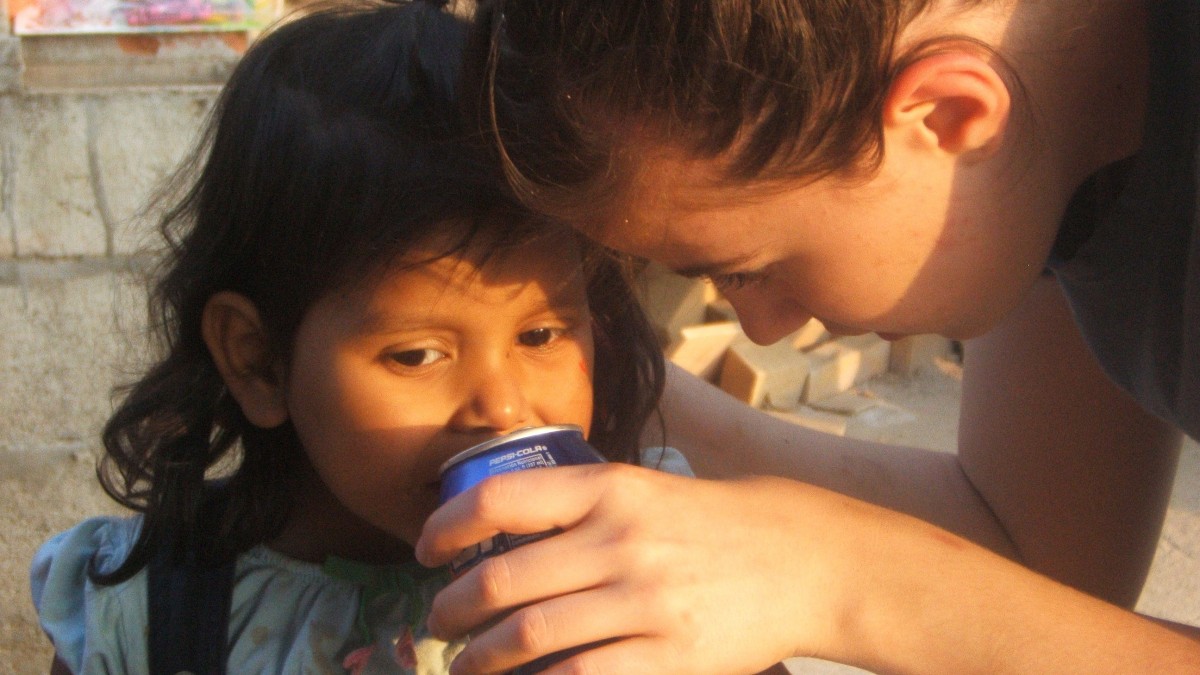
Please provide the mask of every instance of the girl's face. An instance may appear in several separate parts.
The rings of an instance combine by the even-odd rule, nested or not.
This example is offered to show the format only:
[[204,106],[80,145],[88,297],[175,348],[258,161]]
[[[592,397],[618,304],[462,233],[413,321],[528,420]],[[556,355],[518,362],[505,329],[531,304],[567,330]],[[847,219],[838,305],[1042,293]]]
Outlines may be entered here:
[[287,410],[317,475],[349,513],[391,536],[415,544],[426,517],[437,507],[440,464],[469,446],[526,426],[573,423],[588,431],[592,413],[593,334],[578,246],[568,237],[560,236],[496,256],[481,266],[464,257],[451,256],[416,268],[386,274],[379,283],[350,292],[329,294],[313,305],[297,331],[285,392]]
[[1019,222],[997,227],[999,217],[1011,216],[1020,205],[1005,204],[989,213],[978,205],[996,203],[946,162],[922,165],[915,161],[885,161],[876,177],[855,184],[829,177],[812,183],[747,188],[719,184],[714,163],[648,159],[616,216],[588,229],[589,235],[614,248],[661,262],[686,276],[711,276],[734,306],[748,336],[759,343],[773,343],[816,316],[835,334],[877,332],[888,338],[931,332],[962,339],[982,334],[1012,308],[1042,269],[1054,232],[1036,232]]

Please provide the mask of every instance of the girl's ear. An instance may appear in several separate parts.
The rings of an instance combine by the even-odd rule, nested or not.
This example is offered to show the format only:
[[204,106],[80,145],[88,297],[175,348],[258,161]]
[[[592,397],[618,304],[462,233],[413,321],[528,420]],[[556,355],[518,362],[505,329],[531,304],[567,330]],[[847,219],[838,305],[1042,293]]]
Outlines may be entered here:
[[987,155],[998,146],[1009,119],[1011,97],[1008,86],[984,55],[965,49],[933,53],[919,58],[903,68],[894,81],[884,102],[883,121],[885,130],[891,138],[927,149],[937,148],[946,153],[958,156]]
[[288,414],[282,385],[257,308],[248,298],[236,293],[224,291],[212,296],[207,302],[202,315],[202,334],[211,355],[227,387],[249,421],[260,428],[276,428],[288,419]]

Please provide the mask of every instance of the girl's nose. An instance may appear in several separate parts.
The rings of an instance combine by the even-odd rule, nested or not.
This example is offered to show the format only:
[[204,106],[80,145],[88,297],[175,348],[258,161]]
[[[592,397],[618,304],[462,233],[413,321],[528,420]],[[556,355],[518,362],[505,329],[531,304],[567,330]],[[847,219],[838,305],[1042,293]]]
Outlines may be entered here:
[[506,362],[491,368],[487,368],[472,374],[470,392],[457,412],[453,422],[459,430],[467,432],[507,432],[530,424],[530,407],[523,381],[513,367]]

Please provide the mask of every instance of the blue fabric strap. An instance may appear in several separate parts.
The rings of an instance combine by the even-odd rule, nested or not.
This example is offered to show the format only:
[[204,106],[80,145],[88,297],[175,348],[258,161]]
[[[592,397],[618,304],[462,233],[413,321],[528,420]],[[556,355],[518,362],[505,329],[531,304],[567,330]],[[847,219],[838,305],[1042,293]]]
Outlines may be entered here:
[[[215,561],[195,550],[196,542],[182,547],[169,535],[151,559],[147,567],[149,675],[224,675],[229,654],[228,627],[234,581],[235,559]],[[227,496],[222,484],[209,485],[201,515],[200,529],[212,536],[225,509]]]

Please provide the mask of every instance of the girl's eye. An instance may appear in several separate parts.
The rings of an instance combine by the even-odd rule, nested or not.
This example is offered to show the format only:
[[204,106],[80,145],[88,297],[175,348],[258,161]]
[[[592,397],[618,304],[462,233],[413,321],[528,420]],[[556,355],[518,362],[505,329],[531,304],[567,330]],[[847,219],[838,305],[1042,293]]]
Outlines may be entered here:
[[565,332],[565,329],[559,328],[539,328],[521,333],[518,337],[518,342],[522,345],[530,347],[540,347],[545,346],[557,339]]
[[415,349],[398,352],[390,355],[391,359],[402,366],[411,367],[418,367],[433,364],[447,355],[436,349],[427,348],[425,349]]

